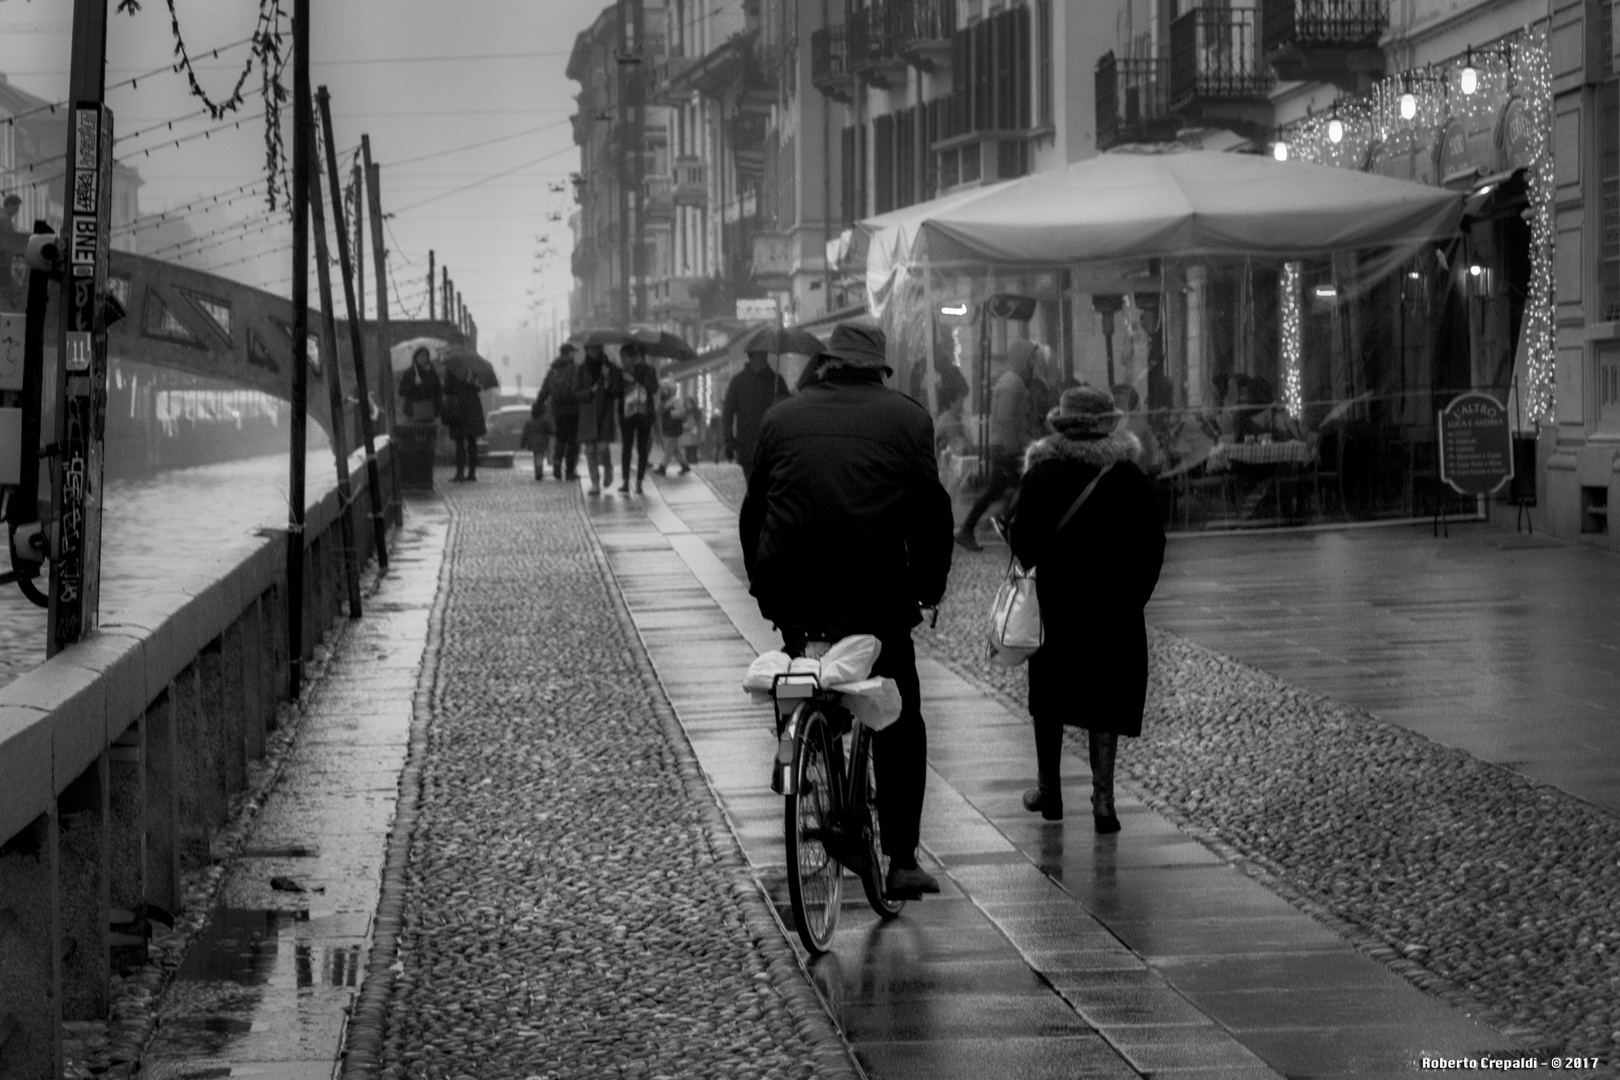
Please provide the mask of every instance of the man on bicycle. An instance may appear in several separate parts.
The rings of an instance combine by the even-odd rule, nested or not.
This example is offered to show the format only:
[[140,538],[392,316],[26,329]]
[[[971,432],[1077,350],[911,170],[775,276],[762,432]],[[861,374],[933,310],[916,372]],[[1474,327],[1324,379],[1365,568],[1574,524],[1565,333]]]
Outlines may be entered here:
[[873,633],[883,646],[871,674],[895,679],[904,705],[899,719],[873,738],[879,822],[883,852],[891,861],[884,892],[893,899],[909,899],[940,890],[936,880],[918,866],[916,856],[926,776],[926,737],[911,629],[921,621],[920,607],[936,606],[944,592],[952,553],[953,518],[950,500],[938,478],[932,421],[924,407],[882,383],[889,369],[882,331],[846,323],[837,327],[818,362],[818,379],[766,412],[739,524],[750,588],[763,614],[782,630],[789,652],[800,651],[807,637]]

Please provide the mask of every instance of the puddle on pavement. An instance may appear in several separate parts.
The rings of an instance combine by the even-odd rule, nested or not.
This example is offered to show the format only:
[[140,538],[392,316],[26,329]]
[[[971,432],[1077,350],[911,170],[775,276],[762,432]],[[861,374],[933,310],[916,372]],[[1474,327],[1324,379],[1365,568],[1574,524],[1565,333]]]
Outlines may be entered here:
[[307,910],[268,910],[219,907],[212,912],[207,928],[190,946],[160,1006],[159,1026],[143,1062],[143,1075],[159,1080],[197,1080],[202,1077],[232,1075],[218,1070],[218,1063],[238,1058],[264,1060],[266,1050],[285,1045],[293,1058],[295,1048],[306,1044],[311,1031],[329,1024],[335,1007],[330,992],[358,989],[363,977],[363,946],[343,937],[323,941],[318,923]]

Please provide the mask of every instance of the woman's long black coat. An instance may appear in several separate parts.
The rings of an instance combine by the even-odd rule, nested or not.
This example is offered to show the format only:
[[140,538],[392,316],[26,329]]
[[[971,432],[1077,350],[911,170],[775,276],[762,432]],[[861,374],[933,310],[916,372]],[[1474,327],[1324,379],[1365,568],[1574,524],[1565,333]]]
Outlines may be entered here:
[[[1082,440],[1054,434],[1034,443],[1027,452],[1023,483],[1012,512],[1009,533],[1012,550],[1024,566],[1037,569],[1037,590],[1045,633],[1043,646],[1029,661],[1029,705],[1033,717],[1132,737],[1140,734],[1146,691],[1148,656],[1143,608],[1152,594],[1162,566],[1165,539],[1151,485],[1135,463],[1139,445],[1129,433],[1117,432],[1100,439]],[[1055,526],[1089,482],[1109,463],[1115,464],[1060,533]]]

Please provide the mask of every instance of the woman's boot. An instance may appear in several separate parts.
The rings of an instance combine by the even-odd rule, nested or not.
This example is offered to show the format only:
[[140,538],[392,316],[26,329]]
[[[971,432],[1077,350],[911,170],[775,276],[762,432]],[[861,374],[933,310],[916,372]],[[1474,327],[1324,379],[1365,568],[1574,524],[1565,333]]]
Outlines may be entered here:
[[585,446],[585,456],[590,483],[589,494],[598,495],[602,492],[599,480],[599,452],[596,444],[590,443]]
[[1114,777],[1118,743],[1118,734],[1095,731],[1088,731],[1088,745],[1093,787],[1092,802],[1095,828],[1098,833],[1105,834],[1118,832],[1121,826],[1115,812],[1114,795]]
[[1060,766],[1062,744],[1062,722],[1044,723],[1038,719],[1034,723],[1037,760],[1038,787],[1025,791],[1022,804],[1029,812],[1039,812],[1045,820],[1054,821],[1063,819]]

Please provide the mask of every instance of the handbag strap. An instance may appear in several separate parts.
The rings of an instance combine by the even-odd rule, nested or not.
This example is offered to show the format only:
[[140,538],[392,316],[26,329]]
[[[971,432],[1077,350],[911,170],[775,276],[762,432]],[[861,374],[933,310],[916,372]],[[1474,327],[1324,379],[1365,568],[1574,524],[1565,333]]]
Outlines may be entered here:
[[1101,468],[1099,472],[1082,491],[1057,524],[1053,535],[1062,530],[1088,499],[1100,481],[1113,467],[1115,463],[1109,463]]

